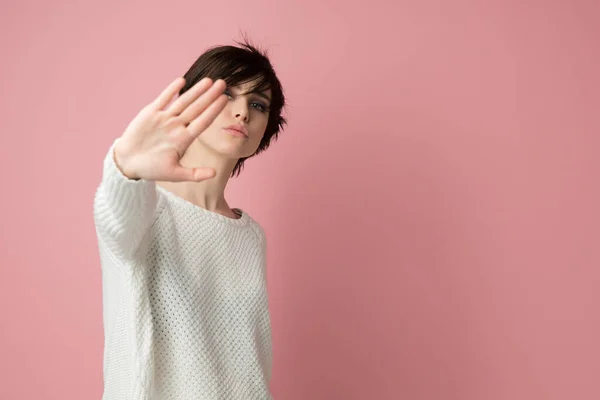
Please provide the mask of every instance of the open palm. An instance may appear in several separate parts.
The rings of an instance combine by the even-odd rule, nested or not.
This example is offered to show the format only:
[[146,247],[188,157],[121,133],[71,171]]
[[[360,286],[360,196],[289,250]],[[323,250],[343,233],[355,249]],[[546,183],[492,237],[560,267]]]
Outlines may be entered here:
[[115,161],[125,176],[131,179],[140,179],[158,181],[200,181],[214,177],[215,171],[211,168],[185,168],[179,162],[190,145],[213,121],[226,105],[227,98],[223,93],[227,84],[222,80],[213,81],[208,78],[204,78],[183,94],[172,101],[175,96],[185,83],[184,78],[178,78],[169,85],[154,101],[143,108],[127,127],[123,135],[119,138],[115,147]]

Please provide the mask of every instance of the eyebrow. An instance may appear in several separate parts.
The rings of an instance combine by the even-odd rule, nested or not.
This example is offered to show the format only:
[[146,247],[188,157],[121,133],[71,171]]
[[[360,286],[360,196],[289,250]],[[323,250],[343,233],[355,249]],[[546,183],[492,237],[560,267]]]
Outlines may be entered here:
[[261,97],[266,100],[270,102],[269,103],[271,102],[271,98],[263,92],[261,91],[252,91],[248,93],[253,93],[260,97]]
[[246,92],[243,94],[254,94],[266,100],[271,104],[272,100],[264,91],[255,90],[251,90],[251,91]]

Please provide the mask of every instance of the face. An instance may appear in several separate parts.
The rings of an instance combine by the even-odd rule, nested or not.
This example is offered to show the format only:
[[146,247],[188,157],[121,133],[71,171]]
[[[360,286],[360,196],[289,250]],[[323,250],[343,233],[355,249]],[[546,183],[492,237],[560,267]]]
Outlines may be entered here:
[[213,122],[198,138],[202,144],[209,147],[217,152],[233,159],[237,159],[253,155],[257,149],[263,137],[268,122],[271,94],[271,89],[258,93],[251,93],[253,81],[236,86],[228,87],[225,92],[229,100],[222,112],[217,116]]

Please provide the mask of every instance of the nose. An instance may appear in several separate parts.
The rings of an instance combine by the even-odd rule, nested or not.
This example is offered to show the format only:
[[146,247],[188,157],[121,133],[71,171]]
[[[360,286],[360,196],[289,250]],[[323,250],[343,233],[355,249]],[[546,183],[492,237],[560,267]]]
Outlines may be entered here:
[[245,122],[248,122],[249,114],[249,109],[244,98],[240,98],[239,100],[235,102],[234,107],[234,113],[236,120],[241,120]]

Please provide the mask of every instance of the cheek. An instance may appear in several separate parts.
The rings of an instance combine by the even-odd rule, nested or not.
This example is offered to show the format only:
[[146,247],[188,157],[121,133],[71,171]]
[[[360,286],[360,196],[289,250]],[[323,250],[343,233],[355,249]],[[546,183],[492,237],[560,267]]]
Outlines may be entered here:
[[266,129],[268,122],[268,116],[265,114],[261,114],[261,115],[257,117],[252,121],[251,128],[254,135],[259,137],[262,138]]
[[262,127],[262,129],[256,131],[256,134],[252,136],[251,143],[252,141],[253,145],[257,147],[259,145],[263,138],[265,133],[265,127]]
[[260,144],[264,136],[264,131],[263,133],[252,136],[250,140],[248,142],[250,148],[252,148],[252,151],[256,151],[256,150]]

